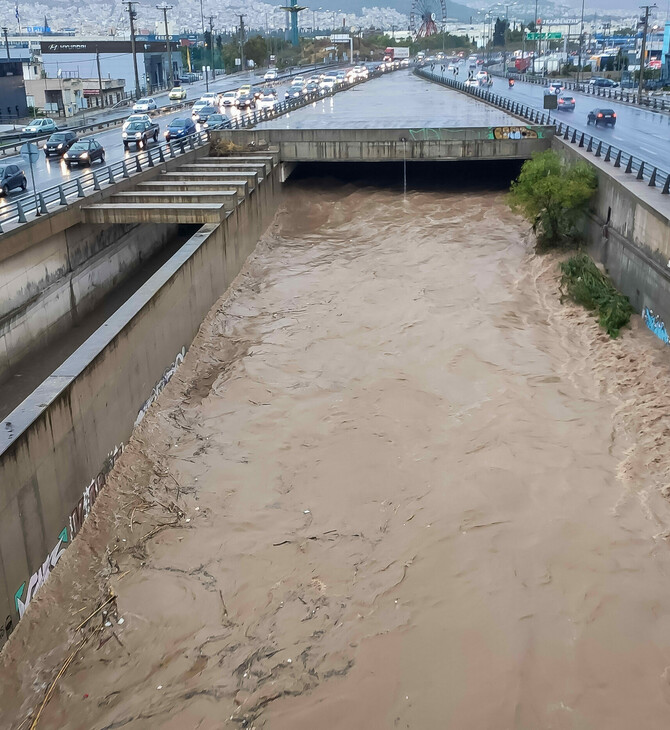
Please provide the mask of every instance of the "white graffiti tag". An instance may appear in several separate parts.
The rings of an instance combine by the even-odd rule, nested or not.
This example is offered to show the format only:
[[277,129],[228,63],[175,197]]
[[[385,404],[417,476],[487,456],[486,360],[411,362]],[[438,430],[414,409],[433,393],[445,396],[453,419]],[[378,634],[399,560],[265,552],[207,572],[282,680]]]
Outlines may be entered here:
[[67,528],[64,528],[59,535],[59,539],[56,545],[52,550],[41,567],[32,575],[28,583],[27,591],[24,598],[23,596],[26,585],[25,581],[21,586],[15,595],[15,602],[20,618],[22,618],[27,607],[37,591],[41,587],[48,577],[51,571],[56,565],[65,550],[66,545],[68,541]]
[[135,421],[134,426],[136,427],[143,419],[151,405],[155,402],[162,391],[173,376],[179,366],[183,362],[187,348],[183,347],[177,355],[174,361],[164,372],[160,380],[155,385],[149,397],[144,403],[140,409]]

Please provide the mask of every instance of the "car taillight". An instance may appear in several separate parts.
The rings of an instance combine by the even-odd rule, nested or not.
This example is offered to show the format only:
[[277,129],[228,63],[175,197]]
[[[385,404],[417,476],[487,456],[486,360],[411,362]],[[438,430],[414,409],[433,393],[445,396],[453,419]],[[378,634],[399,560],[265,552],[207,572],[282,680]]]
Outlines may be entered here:
[[602,113],[598,113],[597,116],[598,118],[602,118],[603,116],[603,114]]
[[616,118],[616,113],[612,113],[612,117],[615,118]]

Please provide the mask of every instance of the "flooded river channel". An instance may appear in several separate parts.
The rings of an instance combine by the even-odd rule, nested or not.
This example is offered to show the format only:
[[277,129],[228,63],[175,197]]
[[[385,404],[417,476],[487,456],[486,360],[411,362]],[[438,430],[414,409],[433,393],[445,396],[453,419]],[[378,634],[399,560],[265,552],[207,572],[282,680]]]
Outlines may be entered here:
[[[620,340],[610,342],[588,314],[560,302],[555,258],[533,256],[523,223],[509,212],[500,192],[399,191],[331,181],[306,180],[290,184],[283,208],[230,292],[211,311],[185,361],[128,444],[84,529],[39,593],[1,655],[0,702],[4,727],[19,728],[81,637],[88,637],[60,678],[39,720],[39,730],[267,728],[273,730],[498,729],[666,730],[670,723],[670,511],[667,500],[670,381],[667,350],[636,321]],[[74,631],[112,587],[118,598],[88,623],[89,634]]]

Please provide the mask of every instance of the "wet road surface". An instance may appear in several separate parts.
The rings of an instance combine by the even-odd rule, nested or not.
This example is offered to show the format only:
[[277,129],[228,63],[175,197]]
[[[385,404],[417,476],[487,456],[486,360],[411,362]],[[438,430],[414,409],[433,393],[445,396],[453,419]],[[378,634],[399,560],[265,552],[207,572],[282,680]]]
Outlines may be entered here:
[[[553,258],[532,256],[522,223],[507,210],[502,192],[431,190],[409,193],[325,180],[293,182],[283,210],[228,294],[213,307],[184,363],[135,433],[78,538],[34,599],[1,656],[0,695],[4,726],[18,729],[81,636],[89,637],[60,679],[38,729],[143,728],[271,728],[277,730],[385,728],[666,729],[670,718],[670,510],[667,503],[670,382],[666,349],[636,319],[620,340],[610,342],[587,313],[560,303]],[[112,587],[118,596],[115,610],[91,620],[84,634],[73,631]]]

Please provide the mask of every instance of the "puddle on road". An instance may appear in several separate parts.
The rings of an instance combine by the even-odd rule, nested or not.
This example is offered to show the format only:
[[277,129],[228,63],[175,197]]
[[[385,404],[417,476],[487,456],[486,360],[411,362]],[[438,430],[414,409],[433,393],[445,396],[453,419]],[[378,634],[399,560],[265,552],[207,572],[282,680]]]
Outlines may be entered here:
[[[16,728],[62,663],[81,606],[92,608],[111,567],[122,625],[115,624],[86,646],[60,682],[38,725],[44,729],[265,727],[280,730],[375,728],[621,728],[665,728],[670,718],[670,556],[666,537],[670,516],[666,501],[669,376],[666,351],[636,322],[620,341],[610,343],[587,314],[558,304],[554,259],[531,257],[521,226],[497,192],[409,192],[405,204],[395,191],[303,180],[290,187],[283,212],[230,292],[211,312],[184,364],[141,424],[81,534],[35,600],[3,653],[0,706]],[[177,499],[184,518],[164,510]]]

